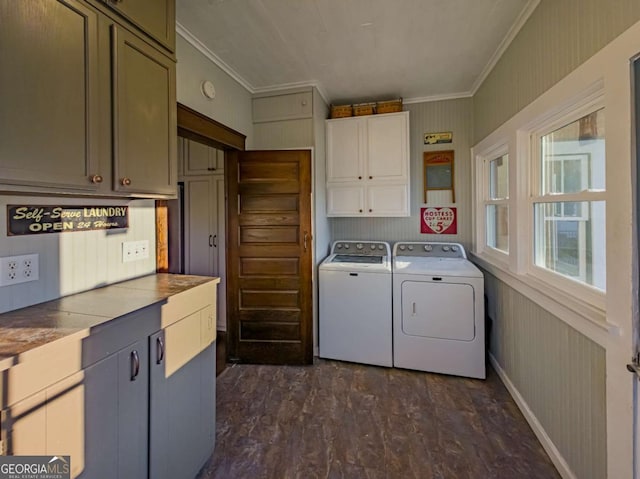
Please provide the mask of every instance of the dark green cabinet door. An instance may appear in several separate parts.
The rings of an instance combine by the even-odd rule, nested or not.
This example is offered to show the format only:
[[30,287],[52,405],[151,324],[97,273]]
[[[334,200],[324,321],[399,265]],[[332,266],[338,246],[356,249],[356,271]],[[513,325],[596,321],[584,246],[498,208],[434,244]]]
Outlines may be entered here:
[[97,13],[76,0],[37,0],[21,1],[1,0],[0,5],[0,89],[3,93],[0,111],[0,182],[7,184],[49,187],[53,186],[73,190],[97,191],[102,176],[108,174],[98,170],[98,119],[99,113],[98,58]]
[[169,49],[171,52],[175,51],[175,0],[136,0],[132,1],[118,0],[103,0],[105,4],[112,8],[153,38]]
[[175,194],[177,177],[177,145],[175,74],[175,63],[170,59],[134,35],[113,24],[112,29],[112,86],[113,118],[114,190],[132,195],[159,194]]

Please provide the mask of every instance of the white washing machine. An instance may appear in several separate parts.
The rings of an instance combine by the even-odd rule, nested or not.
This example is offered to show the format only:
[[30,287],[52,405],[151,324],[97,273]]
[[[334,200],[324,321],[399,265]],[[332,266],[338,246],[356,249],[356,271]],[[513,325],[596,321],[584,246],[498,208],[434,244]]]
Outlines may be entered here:
[[398,242],[393,247],[393,362],[396,367],[484,379],[486,375],[485,358],[484,302],[484,279],[480,270],[467,259],[463,246],[455,243],[417,242]]
[[392,280],[390,246],[387,242],[367,241],[337,241],[332,244],[331,254],[319,265],[319,357],[389,367],[393,366],[392,345]]

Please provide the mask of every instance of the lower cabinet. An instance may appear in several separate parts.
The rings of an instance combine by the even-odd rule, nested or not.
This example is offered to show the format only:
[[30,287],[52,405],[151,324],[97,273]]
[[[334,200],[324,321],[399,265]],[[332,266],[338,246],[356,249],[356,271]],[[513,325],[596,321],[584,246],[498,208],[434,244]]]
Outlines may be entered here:
[[147,477],[148,410],[147,394],[148,388],[148,353],[146,342],[139,341],[50,386],[44,391],[36,394],[20,402],[3,412],[3,440],[7,440],[7,453],[14,455],[71,455],[71,478],[98,478],[102,477],[139,478]]
[[[44,455],[71,456],[71,477],[91,479],[163,479],[193,479],[214,450],[215,430],[215,395],[216,283],[209,283],[193,295],[167,302],[166,309],[156,308],[129,318],[118,318],[119,323],[83,340],[83,355],[90,359],[91,364],[2,410],[0,438],[4,455]],[[43,366],[54,361],[44,359]]]
[[[215,341],[214,309],[210,306],[169,326],[150,337],[150,416],[149,477],[155,479],[193,479],[213,451],[215,430]],[[200,342],[189,339],[200,338]]]

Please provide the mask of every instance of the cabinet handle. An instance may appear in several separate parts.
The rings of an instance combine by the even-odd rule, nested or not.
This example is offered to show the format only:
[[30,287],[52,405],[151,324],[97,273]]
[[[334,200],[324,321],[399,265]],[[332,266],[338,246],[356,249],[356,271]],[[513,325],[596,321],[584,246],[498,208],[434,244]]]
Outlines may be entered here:
[[217,248],[217,244],[216,239],[217,239],[217,235],[213,235],[213,247]]
[[305,231],[304,233],[303,240],[304,251],[306,252],[307,250],[308,234],[309,233]]
[[369,209],[369,212],[372,212],[372,209]]
[[209,235],[209,247],[213,247],[214,243],[213,245],[213,236],[211,235]]
[[371,176],[369,176],[369,179],[373,179],[373,177]]
[[358,179],[361,180],[362,178],[362,176],[359,176]]
[[359,209],[359,212],[361,213],[364,211],[361,209]]
[[165,351],[164,350],[164,344],[161,336],[157,338],[156,347],[156,356],[157,354],[156,364],[161,364],[164,358]]
[[140,359],[137,350],[133,350],[131,353],[131,381],[137,380],[136,379],[139,374],[140,368]]
[[91,183],[98,184],[102,183],[103,181],[103,177],[100,175],[95,174],[95,175],[90,176],[89,180],[90,178]]
[[124,186],[130,186],[131,184],[131,179],[125,177],[121,179],[121,184]]
[[216,168],[214,167],[208,167],[207,170],[210,171],[216,171]]

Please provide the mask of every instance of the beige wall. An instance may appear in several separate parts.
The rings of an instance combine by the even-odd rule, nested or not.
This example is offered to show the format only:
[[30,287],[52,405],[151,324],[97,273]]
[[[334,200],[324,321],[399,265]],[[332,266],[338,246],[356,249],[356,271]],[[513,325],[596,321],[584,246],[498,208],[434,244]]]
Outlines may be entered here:
[[630,26],[640,19],[640,2],[635,0],[542,0],[528,20],[474,96],[474,107],[475,144],[569,73]]
[[[636,380],[624,368],[633,353],[634,321],[637,311],[637,255],[633,240],[634,225],[632,192],[635,185],[631,106],[630,60],[640,53],[640,4],[634,1],[574,0],[559,1],[543,0],[474,97],[474,121],[477,152],[506,141],[510,148],[510,170],[527,171],[527,132],[532,124],[575,100],[577,95],[599,84],[603,86],[607,127],[606,150],[607,161],[606,178],[607,187],[606,232],[607,290],[604,312],[580,302],[565,301],[545,292],[545,285],[535,285],[528,273],[528,256],[513,256],[508,266],[483,262],[488,274],[489,313],[495,321],[491,351],[502,374],[543,443],[565,477],[588,478],[633,478],[635,387]],[[523,196],[515,219],[521,222],[528,217],[528,204]],[[517,244],[526,244],[530,238],[519,235]]]
[[[471,224],[471,173],[470,152],[473,136],[473,101],[469,98],[425,103],[407,104],[403,109],[410,112],[410,217],[398,218],[330,218],[332,240],[353,239],[395,241],[401,240],[446,241],[462,242],[468,248],[472,239]],[[427,206],[456,206],[458,215],[458,235],[421,235],[419,218],[421,206],[425,206],[423,196],[423,151],[455,150],[455,170],[456,204],[450,204],[450,195],[444,194],[439,200],[435,199]],[[453,144],[424,145],[424,132],[453,131]]]
[[[247,149],[251,148],[253,140],[251,93],[227,74],[197,49],[178,34],[176,39],[177,45],[177,98],[179,102],[247,136],[246,144]],[[201,84],[205,79],[212,82],[216,90],[216,97],[210,101],[200,92]]]
[[529,411],[550,438],[577,478],[586,479],[604,478],[607,474],[605,366],[606,349],[583,335],[492,275],[485,271],[485,287],[487,298],[487,313],[493,322],[490,340],[492,354],[510,386],[526,402],[525,415]]

